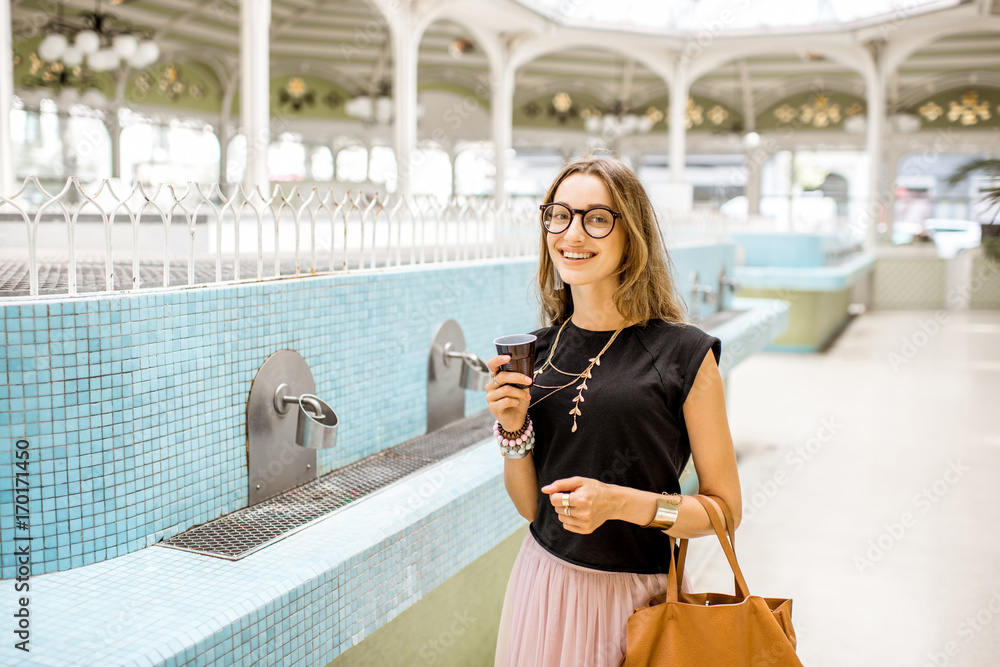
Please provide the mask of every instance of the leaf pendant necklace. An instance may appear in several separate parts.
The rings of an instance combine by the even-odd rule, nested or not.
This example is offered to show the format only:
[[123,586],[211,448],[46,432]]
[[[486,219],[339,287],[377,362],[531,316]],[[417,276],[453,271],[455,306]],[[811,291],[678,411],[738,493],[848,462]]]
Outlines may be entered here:
[[619,327],[598,354],[587,361],[591,362],[583,372],[576,374],[568,373],[557,368],[552,362],[553,357],[563,330],[573,316],[569,316],[561,326],[545,363],[539,369],[534,372],[533,377],[536,377],[546,369],[550,367],[557,372],[572,378],[568,383],[558,386],[533,385],[543,389],[549,389],[553,390],[533,403],[535,405],[557,392],[568,387],[581,379],[583,381],[575,387],[578,391],[577,396],[572,399],[574,406],[568,413],[574,417],[571,433],[577,432],[577,417],[582,416],[580,406],[584,401],[583,392],[588,388],[587,381],[592,378],[592,369],[596,366],[600,366],[600,359],[625,327],[624,323]]

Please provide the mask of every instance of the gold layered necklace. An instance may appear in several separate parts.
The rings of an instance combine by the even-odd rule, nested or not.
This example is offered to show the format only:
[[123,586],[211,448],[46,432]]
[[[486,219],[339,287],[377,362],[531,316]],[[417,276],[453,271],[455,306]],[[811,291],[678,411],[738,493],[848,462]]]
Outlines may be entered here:
[[534,371],[533,377],[536,377],[547,368],[551,368],[561,374],[571,378],[568,383],[558,386],[548,386],[537,384],[532,385],[544,389],[549,389],[553,390],[530,405],[536,405],[546,398],[582,379],[582,382],[576,387],[578,394],[573,399],[574,406],[569,413],[573,416],[573,424],[571,432],[577,432],[577,417],[581,415],[580,404],[584,402],[583,392],[588,388],[587,382],[592,376],[592,369],[596,366],[600,366],[600,358],[608,349],[625,327],[624,323],[617,329],[609,340],[596,356],[587,360],[591,362],[583,372],[574,374],[563,371],[555,366],[552,361],[563,330],[572,318],[570,315],[561,326],[546,360],[542,367]]

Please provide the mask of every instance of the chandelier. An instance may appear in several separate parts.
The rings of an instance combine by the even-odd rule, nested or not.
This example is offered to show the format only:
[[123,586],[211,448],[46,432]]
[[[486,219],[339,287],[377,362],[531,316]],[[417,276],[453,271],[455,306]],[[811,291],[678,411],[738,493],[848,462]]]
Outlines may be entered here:
[[[77,101],[96,109],[107,101],[93,72],[84,66],[68,67],[61,62],[46,62],[33,52],[30,56],[31,63],[30,72],[20,81],[25,89],[20,95],[23,101],[33,104],[39,102],[41,97],[55,97],[66,109]],[[46,95],[40,91],[47,88],[58,95]]]
[[48,62],[60,62],[67,67],[74,68],[86,63],[90,70],[97,72],[116,70],[124,63],[135,69],[143,69],[156,62],[160,54],[159,46],[143,31],[135,29],[112,13],[100,11],[100,0],[95,0],[95,11],[82,13],[71,17],[64,17],[62,2],[59,6],[58,15],[50,20],[40,31],[44,36],[38,48],[39,57]]
[[595,108],[584,109],[581,113],[584,121],[586,131],[595,134],[600,133],[620,137],[628,136],[634,134],[648,134],[655,124],[663,119],[663,113],[654,107],[650,107],[642,114],[631,113],[626,103],[618,100],[613,108],[605,112]]
[[382,79],[369,94],[356,96],[345,103],[345,113],[350,116],[361,120],[367,124],[377,124],[388,125],[392,123],[393,117],[393,101],[391,95],[391,81],[387,79]]

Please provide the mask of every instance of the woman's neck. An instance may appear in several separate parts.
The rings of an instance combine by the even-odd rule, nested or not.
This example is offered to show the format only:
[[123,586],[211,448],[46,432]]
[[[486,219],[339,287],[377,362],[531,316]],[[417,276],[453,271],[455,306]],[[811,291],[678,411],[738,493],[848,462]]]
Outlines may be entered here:
[[615,330],[626,324],[624,317],[618,312],[612,297],[613,291],[590,285],[569,286],[572,291],[573,307],[572,319],[574,324],[581,329],[597,331],[604,331]]

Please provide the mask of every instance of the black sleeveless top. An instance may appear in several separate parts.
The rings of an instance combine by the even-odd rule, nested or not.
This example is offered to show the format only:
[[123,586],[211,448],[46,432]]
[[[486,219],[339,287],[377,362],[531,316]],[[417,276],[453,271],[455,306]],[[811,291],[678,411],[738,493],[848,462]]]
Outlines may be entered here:
[[[531,415],[537,435],[533,453],[540,488],[556,480],[576,476],[657,493],[679,493],[678,479],[692,452],[681,408],[709,349],[719,363],[722,341],[693,326],[653,319],[642,327],[636,325],[624,328],[593,369],[581,403],[574,403],[580,381],[541,400],[554,390],[531,385]],[[642,573],[667,573],[670,565],[668,539],[664,532],[617,520],[608,521],[588,536],[565,531],[547,495],[540,492],[536,517],[529,529],[541,546],[559,558],[580,566],[607,571]],[[579,329],[571,319],[563,331],[552,361],[559,369],[568,373],[581,373],[615,332]],[[535,368],[542,368],[560,327],[554,326],[531,332],[537,336]],[[550,368],[534,378],[537,384],[556,387],[572,379]],[[576,433],[572,432],[574,404],[580,406]]]

